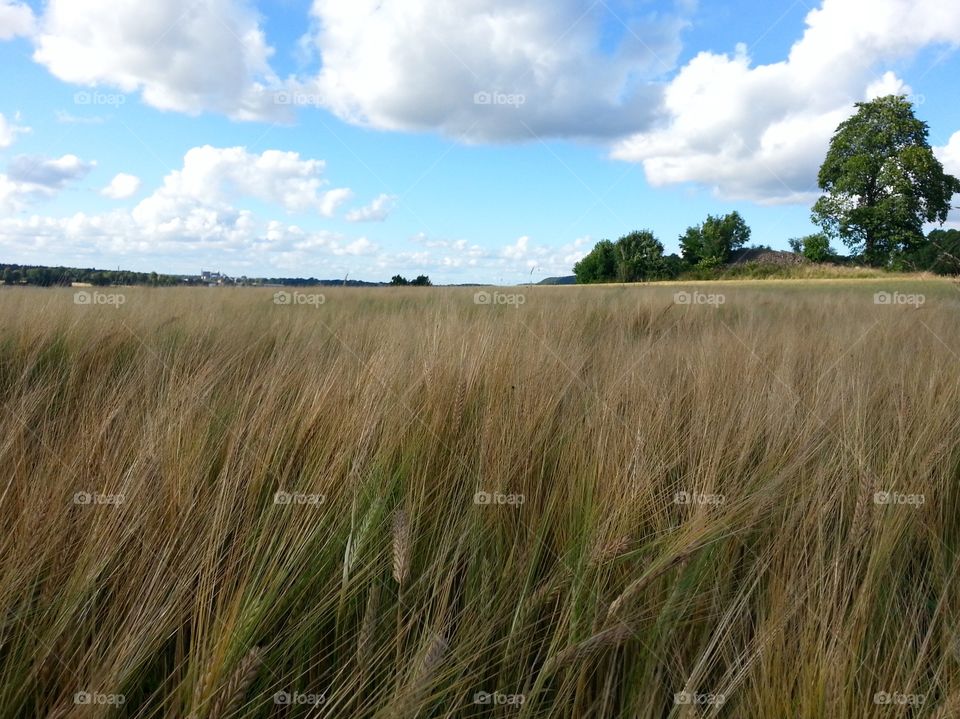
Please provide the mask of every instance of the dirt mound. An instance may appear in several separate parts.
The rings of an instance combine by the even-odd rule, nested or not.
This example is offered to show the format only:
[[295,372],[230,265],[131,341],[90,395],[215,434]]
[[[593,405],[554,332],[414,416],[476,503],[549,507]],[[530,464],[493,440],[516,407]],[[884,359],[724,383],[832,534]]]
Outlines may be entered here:
[[807,264],[807,260],[800,255],[786,251],[780,251],[764,248],[754,248],[750,249],[745,249],[735,252],[731,260],[731,264],[736,264],[757,263],[766,265],[785,266],[790,266]]

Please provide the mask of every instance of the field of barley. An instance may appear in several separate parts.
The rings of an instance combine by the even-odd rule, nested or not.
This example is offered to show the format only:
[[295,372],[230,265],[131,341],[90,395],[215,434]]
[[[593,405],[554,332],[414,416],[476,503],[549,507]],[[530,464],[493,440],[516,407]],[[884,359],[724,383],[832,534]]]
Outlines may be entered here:
[[0,513],[0,718],[519,717],[951,719],[960,716],[960,287],[947,281],[874,280],[607,287],[324,289],[277,295],[273,289],[0,289]]

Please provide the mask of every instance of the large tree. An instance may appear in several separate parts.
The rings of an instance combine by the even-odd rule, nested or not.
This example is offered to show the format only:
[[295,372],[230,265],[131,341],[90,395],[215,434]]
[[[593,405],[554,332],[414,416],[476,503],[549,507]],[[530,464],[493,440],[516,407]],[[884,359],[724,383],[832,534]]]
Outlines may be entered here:
[[732,252],[744,246],[750,240],[751,230],[738,212],[734,212],[722,217],[710,215],[701,225],[688,228],[686,232],[680,239],[680,247],[684,259],[689,265],[707,264],[720,264],[728,261]]
[[915,116],[912,105],[904,96],[892,95],[856,104],[857,113],[841,124],[832,138],[827,156],[819,172],[819,185],[824,194],[813,207],[813,219],[830,237],[840,237],[853,251],[861,253],[868,264],[881,266],[889,264],[897,254],[913,252],[926,241],[923,232],[924,223],[944,223],[950,210],[952,196],[960,191],[960,180],[944,172],[943,166],[935,157],[928,141],[929,126]]

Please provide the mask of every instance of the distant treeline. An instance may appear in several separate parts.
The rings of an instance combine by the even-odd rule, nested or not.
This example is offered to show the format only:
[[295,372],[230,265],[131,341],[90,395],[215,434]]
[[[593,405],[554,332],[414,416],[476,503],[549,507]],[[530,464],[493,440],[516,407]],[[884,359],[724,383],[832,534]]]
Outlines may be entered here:
[[[181,284],[189,284],[190,280],[181,276],[163,275],[153,272],[148,273],[118,270],[114,271],[110,270],[86,269],[66,267],[51,267],[8,264],[0,264],[0,278],[7,285],[23,284],[39,286],[68,286],[74,283],[83,283],[96,286],[131,285],[171,286]],[[201,281],[198,275],[195,280],[198,285]]]
[[5,285],[58,286],[69,286],[75,283],[98,286],[202,286],[213,284],[228,286],[282,286],[297,287],[330,286],[364,287],[383,286],[387,283],[376,283],[352,280],[305,278],[232,278],[217,274],[213,278],[199,275],[171,275],[152,272],[138,272],[123,270],[105,270],[89,268],[53,267],[0,263],[0,279]]

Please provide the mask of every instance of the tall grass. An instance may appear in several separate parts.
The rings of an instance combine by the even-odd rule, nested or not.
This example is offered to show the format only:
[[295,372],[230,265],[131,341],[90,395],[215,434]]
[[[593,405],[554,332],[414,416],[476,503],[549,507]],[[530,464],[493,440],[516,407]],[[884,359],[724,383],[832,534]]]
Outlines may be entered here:
[[[946,282],[893,286],[871,283],[810,287],[698,286],[725,295],[722,306],[674,304],[675,287],[522,288],[522,306],[477,305],[468,290],[328,290],[321,306],[273,304],[271,292],[254,290],[123,290],[125,304],[76,306],[67,291],[11,289],[0,292],[0,465],[4,470],[0,564],[0,717],[526,717],[954,717],[960,694],[960,521],[960,291]],[[925,293],[922,307],[873,304],[877,289]]]
[[892,273],[884,269],[849,264],[815,263],[790,264],[784,265],[754,261],[737,263],[706,269],[690,269],[683,272],[680,279],[686,281],[702,281],[748,279],[790,279],[799,280],[822,279],[873,279],[888,278],[895,282],[905,280],[910,281],[918,278],[929,279],[924,273]]

